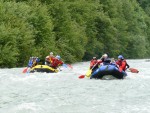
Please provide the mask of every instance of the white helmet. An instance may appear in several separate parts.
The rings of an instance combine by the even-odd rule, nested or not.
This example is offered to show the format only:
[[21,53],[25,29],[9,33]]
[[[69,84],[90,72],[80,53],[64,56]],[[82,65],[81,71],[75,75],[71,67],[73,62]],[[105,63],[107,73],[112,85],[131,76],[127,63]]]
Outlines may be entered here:
[[109,56],[106,54],[104,54],[103,57],[107,58]]
[[50,52],[50,55],[53,55],[53,52]]
[[93,59],[96,59],[96,57],[93,57]]

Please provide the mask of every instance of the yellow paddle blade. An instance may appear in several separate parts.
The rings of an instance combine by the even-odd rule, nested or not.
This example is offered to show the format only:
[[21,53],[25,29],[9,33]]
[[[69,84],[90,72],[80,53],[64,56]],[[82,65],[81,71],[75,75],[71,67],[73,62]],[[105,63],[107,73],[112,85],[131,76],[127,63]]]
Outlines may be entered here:
[[90,77],[92,72],[92,69],[90,69],[86,72],[85,76],[86,74],[86,77]]

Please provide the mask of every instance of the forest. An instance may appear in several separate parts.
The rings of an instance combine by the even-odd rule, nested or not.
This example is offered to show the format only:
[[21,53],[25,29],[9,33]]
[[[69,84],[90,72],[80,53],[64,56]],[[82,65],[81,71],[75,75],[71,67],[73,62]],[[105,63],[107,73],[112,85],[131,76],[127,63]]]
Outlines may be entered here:
[[31,56],[37,56],[43,61],[48,54],[52,52],[56,55],[60,55],[63,61],[67,63],[73,63],[82,61],[86,61],[90,60],[94,56],[100,58],[102,54],[107,53],[111,57],[117,58],[118,55],[121,54],[127,59],[135,59],[150,58],[150,0],[0,0],[0,67],[3,68],[7,67],[9,68],[16,67],[27,66],[28,61]]

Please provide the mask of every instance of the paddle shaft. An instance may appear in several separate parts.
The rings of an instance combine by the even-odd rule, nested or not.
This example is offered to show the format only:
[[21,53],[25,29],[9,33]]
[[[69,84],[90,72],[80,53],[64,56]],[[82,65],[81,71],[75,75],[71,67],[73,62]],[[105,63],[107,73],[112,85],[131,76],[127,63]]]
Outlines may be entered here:
[[98,63],[98,62],[95,64],[94,65],[89,71],[90,74],[87,74],[86,72],[85,76],[90,76],[92,72],[92,71]]
[[[90,70],[91,71],[90,74],[92,71],[98,63],[98,62],[95,64],[94,65]],[[77,78],[83,79],[81,78],[85,78],[86,74],[85,75],[81,75]],[[101,56],[100,60],[102,58]]]
[[98,63],[98,62],[90,69],[93,70]]
[[59,71],[62,71],[59,66],[58,67]]

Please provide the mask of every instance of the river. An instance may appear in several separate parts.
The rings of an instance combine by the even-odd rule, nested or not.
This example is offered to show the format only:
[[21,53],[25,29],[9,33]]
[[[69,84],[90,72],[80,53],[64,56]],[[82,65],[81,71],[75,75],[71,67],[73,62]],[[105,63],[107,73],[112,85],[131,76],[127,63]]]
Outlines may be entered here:
[[25,67],[22,68],[0,69],[0,113],[150,113],[150,67],[150,60],[143,59],[135,60],[127,60],[131,67],[138,69],[140,73],[135,73],[127,72],[128,76],[123,80],[98,80],[85,78],[81,79],[78,78],[80,75],[85,74],[89,66],[89,62],[83,62],[72,64],[73,69],[62,67],[62,71],[55,73],[28,73],[24,74],[22,72]]

